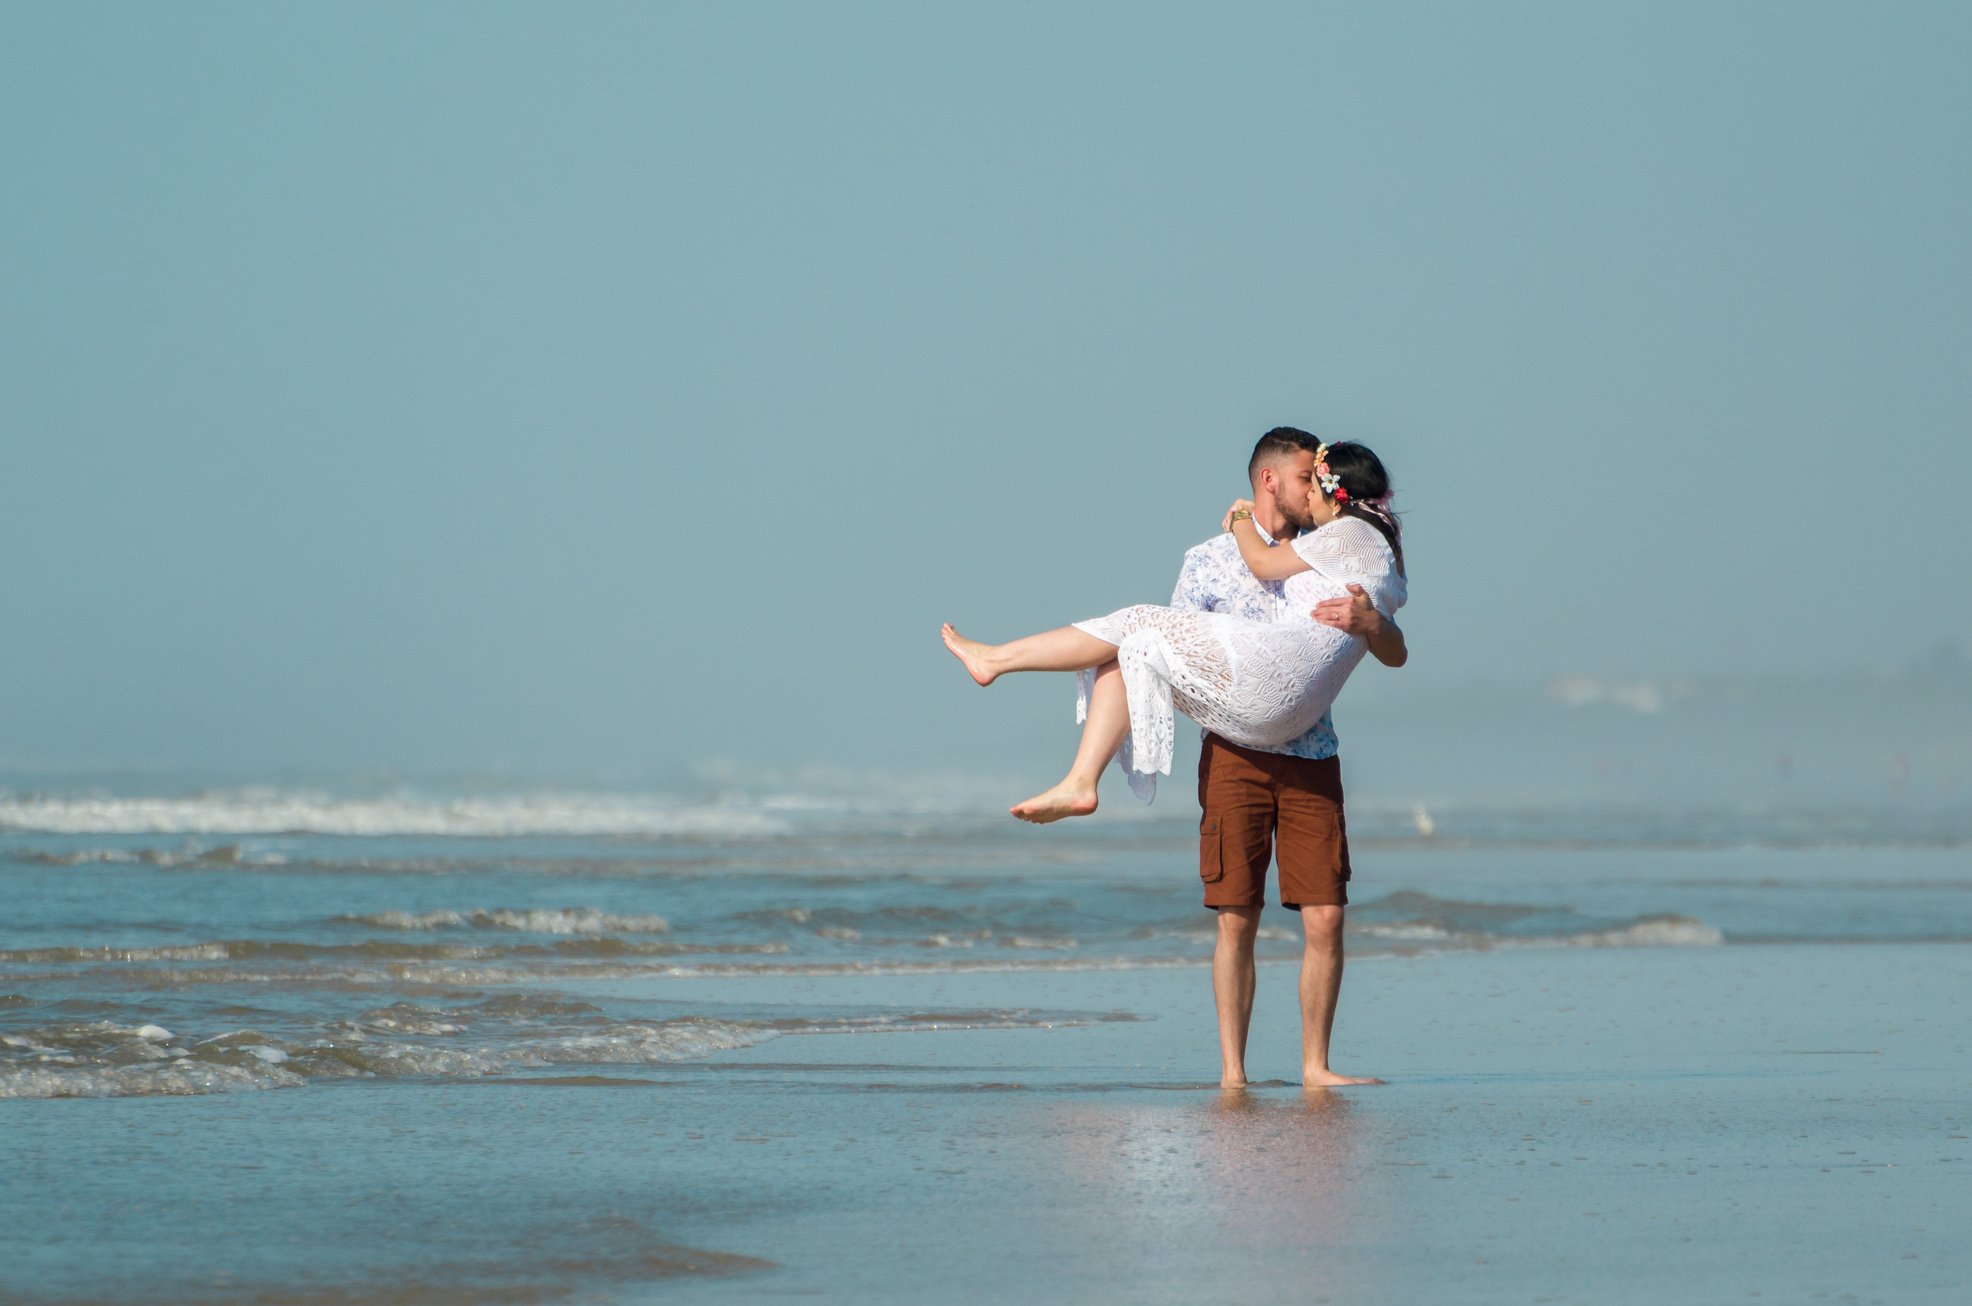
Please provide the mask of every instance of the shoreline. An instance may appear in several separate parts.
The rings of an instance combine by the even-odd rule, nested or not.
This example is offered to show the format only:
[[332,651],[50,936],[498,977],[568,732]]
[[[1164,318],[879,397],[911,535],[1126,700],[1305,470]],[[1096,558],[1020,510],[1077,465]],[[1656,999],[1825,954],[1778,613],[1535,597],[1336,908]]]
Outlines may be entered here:
[[1285,1291],[1305,1300],[1626,1302],[1742,1299],[1956,1301],[1972,1260],[1948,1213],[1972,1198],[1972,948],[1952,944],[1800,945],[1749,948],[1513,949],[1379,960],[1349,969],[1336,1030],[1337,1068],[1387,1078],[1385,1086],[1303,1091],[1291,960],[1266,962],[1258,984],[1246,1090],[1220,1091],[1208,968],[640,979],[555,988],[728,1013],[856,1010],[924,1016],[1019,1010],[1038,1018],[1027,1026],[792,1034],[692,1061],[442,1081],[381,1080],[199,1098],[72,1099],[6,1104],[18,1191],[50,1194],[0,1231],[0,1299],[127,1301],[681,1301],[794,1298],[1128,1303],[1235,1299]]

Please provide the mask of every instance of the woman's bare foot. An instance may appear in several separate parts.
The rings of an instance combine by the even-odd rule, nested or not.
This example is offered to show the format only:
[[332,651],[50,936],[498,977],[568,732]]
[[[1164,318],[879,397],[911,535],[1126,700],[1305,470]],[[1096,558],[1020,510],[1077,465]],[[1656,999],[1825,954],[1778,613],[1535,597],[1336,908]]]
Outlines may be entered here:
[[1387,1081],[1372,1077],[1354,1077],[1342,1075],[1326,1069],[1304,1071],[1303,1088],[1355,1086],[1360,1085],[1381,1085]]
[[989,686],[996,678],[998,673],[987,666],[986,655],[992,646],[961,636],[949,622],[941,625],[941,636],[946,646],[964,665],[967,671],[980,686]]
[[1090,815],[1097,810],[1098,802],[1097,792],[1094,787],[1084,787],[1065,780],[1055,786],[1012,807],[1009,812],[1018,818],[1036,824],[1047,824],[1065,818]]

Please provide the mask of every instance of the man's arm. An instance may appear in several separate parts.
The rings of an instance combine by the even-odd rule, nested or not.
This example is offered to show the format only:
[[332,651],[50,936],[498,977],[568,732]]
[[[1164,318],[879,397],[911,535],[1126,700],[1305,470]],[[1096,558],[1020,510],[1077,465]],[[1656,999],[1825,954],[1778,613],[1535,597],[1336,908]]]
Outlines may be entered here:
[[1393,620],[1384,617],[1373,607],[1361,585],[1349,584],[1350,597],[1324,600],[1310,614],[1318,622],[1365,638],[1374,657],[1386,666],[1401,667],[1408,661],[1408,649],[1403,632]]
[[1193,549],[1186,552],[1170,603],[1171,608],[1182,611],[1211,611],[1211,598],[1204,585],[1199,550]]

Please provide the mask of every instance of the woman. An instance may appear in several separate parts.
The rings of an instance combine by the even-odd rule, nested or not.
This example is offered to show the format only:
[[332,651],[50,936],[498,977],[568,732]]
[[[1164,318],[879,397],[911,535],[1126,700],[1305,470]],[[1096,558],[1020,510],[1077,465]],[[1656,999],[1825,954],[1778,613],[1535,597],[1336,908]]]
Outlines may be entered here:
[[1009,809],[1020,819],[1041,824],[1096,811],[1100,773],[1119,748],[1132,788],[1149,801],[1157,773],[1170,774],[1175,708],[1231,743],[1265,749],[1295,739],[1327,711],[1367,647],[1364,640],[1312,620],[1312,608],[1322,600],[1348,596],[1350,583],[1361,586],[1379,612],[1388,618],[1407,598],[1398,523],[1389,509],[1389,479],[1378,457],[1362,444],[1322,445],[1314,461],[1320,496],[1309,496],[1310,529],[1285,548],[1269,548],[1253,525],[1251,503],[1237,500],[1223,523],[1235,536],[1242,558],[1258,579],[1285,581],[1284,617],[1273,624],[1144,604],[997,646],[961,637],[948,622],[941,630],[945,643],[982,687],[1008,672],[1045,670],[1083,673],[1078,713],[1084,723],[1082,740],[1068,774],[1059,784]]

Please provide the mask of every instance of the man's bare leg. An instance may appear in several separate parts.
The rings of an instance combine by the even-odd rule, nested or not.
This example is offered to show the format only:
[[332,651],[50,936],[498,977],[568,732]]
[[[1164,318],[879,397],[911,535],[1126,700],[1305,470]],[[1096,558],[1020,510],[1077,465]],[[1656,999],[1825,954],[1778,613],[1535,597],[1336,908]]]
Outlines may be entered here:
[[1261,907],[1218,907],[1218,928],[1213,964],[1213,980],[1222,1056],[1222,1088],[1243,1088],[1247,1083],[1244,1060],[1255,988],[1254,946],[1258,931]]
[[1117,646],[1069,625],[995,646],[961,636],[949,622],[941,627],[941,639],[979,685],[989,685],[1000,675],[1016,671],[1073,671],[1093,669],[1115,658]]
[[1299,986],[1303,1023],[1303,1087],[1329,1087],[1384,1083],[1380,1079],[1339,1075],[1328,1067],[1329,1044],[1344,967],[1344,909],[1339,906],[1302,906],[1305,943]]
[[1051,788],[1010,808],[1011,814],[1030,823],[1045,824],[1068,817],[1090,815],[1098,808],[1098,781],[1129,729],[1127,695],[1119,665],[1112,659],[1097,669],[1078,750],[1067,776]]

